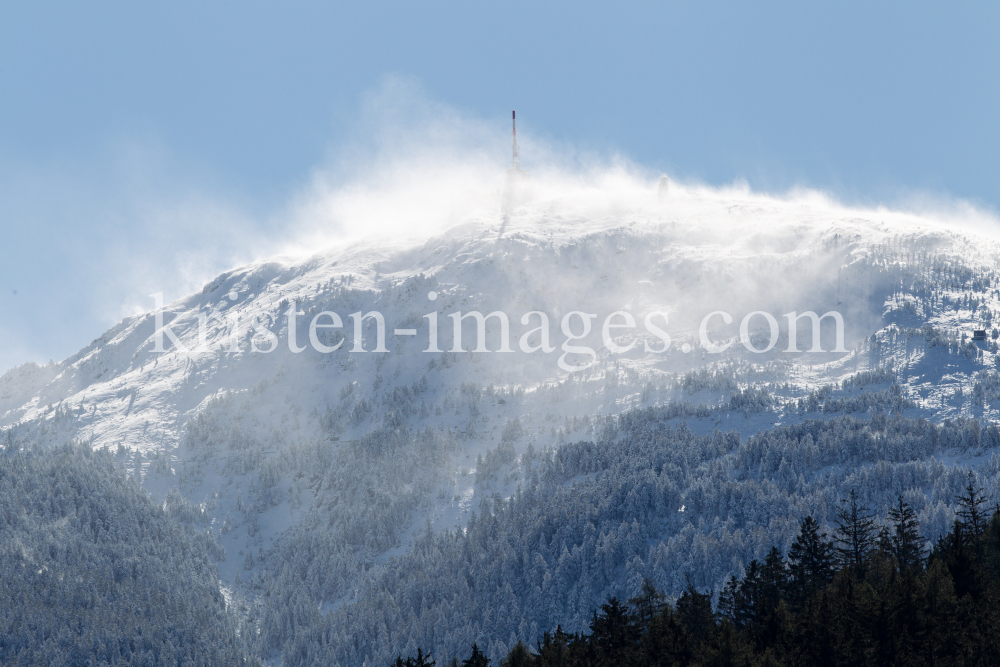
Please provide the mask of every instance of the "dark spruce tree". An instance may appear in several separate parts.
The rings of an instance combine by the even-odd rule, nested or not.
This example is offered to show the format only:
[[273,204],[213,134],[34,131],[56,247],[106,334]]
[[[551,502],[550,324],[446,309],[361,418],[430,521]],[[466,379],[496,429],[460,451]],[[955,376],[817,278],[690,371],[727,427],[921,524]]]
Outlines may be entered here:
[[787,609],[783,600],[789,589],[789,581],[787,567],[777,548],[772,547],[763,564],[754,559],[747,567],[742,580],[732,577],[720,595],[718,612],[738,629],[746,631],[758,647],[768,646],[776,642],[786,621]]
[[600,614],[595,613],[590,624],[591,636],[591,644],[595,650],[596,665],[613,665],[624,659],[632,660],[637,647],[640,634],[630,615],[628,608],[614,597],[602,605]]
[[889,534],[891,552],[895,559],[899,572],[904,573],[912,572],[919,568],[925,555],[925,549],[919,531],[919,522],[912,507],[899,496],[896,505],[889,510],[889,518],[892,530]]
[[564,632],[560,624],[553,633],[546,631],[537,646],[536,665],[540,667],[566,667],[572,664],[569,646],[574,636]]
[[479,648],[477,643],[473,643],[472,650],[470,657],[465,660],[461,663],[462,667],[489,667],[491,660],[484,655]]
[[986,528],[987,520],[983,507],[986,501],[981,489],[976,485],[974,475],[970,472],[965,490],[962,495],[956,497],[959,507],[957,514],[962,529],[971,541],[979,540]]
[[791,578],[790,597],[794,607],[800,608],[811,594],[832,581],[835,563],[833,545],[825,539],[826,533],[820,534],[818,524],[810,515],[801,522],[800,531],[788,553]]
[[433,667],[436,665],[436,661],[432,660],[430,655],[424,655],[422,649],[418,648],[416,657],[408,657],[404,660],[401,656],[397,657],[397,658],[391,667]]
[[635,621],[642,632],[647,631],[650,623],[663,608],[667,597],[656,589],[653,583],[649,578],[644,578],[640,595],[629,600],[629,605],[634,611]]
[[534,659],[526,645],[522,642],[518,641],[510,652],[500,663],[500,667],[531,667],[534,663]]
[[837,511],[836,552],[841,567],[851,567],[860,578],[864,578],[867,558],[876,543],[877,536],[874,517],[869,508],[858,501],[856,492],[853,488]]

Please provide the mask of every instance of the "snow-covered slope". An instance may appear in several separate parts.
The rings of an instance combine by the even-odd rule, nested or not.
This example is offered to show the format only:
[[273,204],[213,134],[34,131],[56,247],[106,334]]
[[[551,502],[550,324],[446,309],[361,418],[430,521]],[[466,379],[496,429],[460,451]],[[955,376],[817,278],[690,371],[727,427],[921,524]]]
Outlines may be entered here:
[[[517,350],[518,333],[538,325],[523,326],[516,319],[533,309],[548,313],[554,345],[560,344],[559,318],[572,309],[597,314],[590,343],[603,357],[581,377],[604,375],[607,363],[650,375],[682,372],[710,363],[769,362],[777,378],[804,390],[867,367],[857,351],[828,357],[787,353],[785,312],[838,310],[845,317],[848,349],[895,321],[899,327],[931,323],[950,336],[989,324],[996,302],[991,283],[997,239],[958,233],[933,220],[884,211],[868,212],[839,208],[816,196],[778,201],[741,192],[679,191],[660,202],[651,191],[627,203],[567,201],[554,197],[520,206],[507,218],[489,211],[411,248],[378,239],[301,260],[279,258],[230,271],[205,286],[204,290],[164,307],[166,321],[191,353],[178,353],[167,337],[165,354],[155,352],[154,312],[125,320],[72,357],[54,366],[19,366],[0,377],[3,426],[27,424],[59,414],[64,435],[91,440],[95,446],[122,444],[145,451],[167,451],[181,442],[184,424],[220,391],[249,392],[263,380],[281,385],[281,405],[255,418],[285,432],[310,432],[309,418],[288,429],[288,414],[336,405],[348,384],[368,395],[379,374],[387,387],[421,378],[432,360],[450,366],[427,377],[447,387],[470,381],[531,389],[567,378],[555,362],[562,352],[528,355]],[[425,313],[439,311],[440,348],[451,349],[451,312],[504,310],[512,320],[514,354],[454,355],[420,354],[427,345]],[[350,354],[351,340],[335,353],[319,354],[308,345],[308,322],[321,309],[339,313],[350,337],[349,313],[374,309],[385,314],[390,354]],[[723,342],[738,334],[739,318],[757,309],[774,314],[784,334],[769,354],[751,354],[737,343],[728,354],[682,353],[684,342],[700,349],[697,327],[703,316],[722,309],[738,319],[726,328],[718,316],[709,321]],[[621,309],[641,316],[653,310],[668,312],[672,346],[665,354],[641,353],[641,344],[625,355],[611,355],[601,345],[599,329],[604,316]],[[249,322],[256,320],[279,337],[276,351],[251,352]],[[299,305],[297,341],[307,349],[297,356],[288,350],[287,303]],[[618,396],[587,405],[581,412],[614,411]],[[231,325],[221,318],[240,317],[239,341],[232,352]],[[208,317],[207,344],[199,346],[199,316]],[[799,323],[800,350],[810,348],[808,325]],[[395,327],[418,327],[415,338],[393,337]],[[474,330],[467,324],[467,337],[466,350],[475,347]],[[435,303],[426,298],[432,289],[442,295]],[[758,315],[751,325],[762,327],[766,321]],[[258,346],[270,347],[258,333]]]
[[[766,428],[846,414],[995,418],[1000,390],[993,322],[997,311],[997,237],[924,215],[842,207],[812,193],[778,200],[744,191],[674,188],[668,196],[635,182],[625,189],[523,189],[510,211],[484,209],[438,235],[416,241],[374,238],[304,258],[279,257],[229,271],[188,297],[120,323],[72,357],[56,365],[17,367],[0,377],[0,420],[8,447],[23,438],[57,442],[74,439],[112,448],[154,494],[171,502],[220,537],[228,555],[219,568],[226,584],[247,597],[246,614],[268,614],[256,596],[266,588],[265,571],[278,578],[289,549],[314,549],[323,569],[307,589],[324,614],[365,597],[360,588],[373,568],[406,556],[420,531],[463,525],[485,496],[501,501],[531,476],[523,461],[567,441],[597,440],[606,418],[640,408],[666,406],[657,417],[685,424],[696,435],[734,429],[745,436]],[[436,312],[439,349],[452,349],[452,312],[507,313],[511,352],[501,352],[497,319],[489,320],[486,353],[476,352],[476,323],[465,321],[463,352],[429,352],[429,315]],[[594,349],[593,364],[574,373],[559,366],[567,336],[559,325],[573,310],[596,315],[589,338],[573,343]],[[787,313],[838,311],[844,319],[845,352],[836,352],[831,319],[823,323],[822,352],[806,352],[813,342],[807,320],[800,320],[795,345],[789,344]],[[384,315],[387,352],[375,352],[375,331],[369,319],[361,351],[355,352],[352,314],[374,311]],[[530,311],[548,314],[553,351],[523,352],[521,336],[540,321],[520,319]],[[618,310],[634,317],[636,330],[611,330],[616,345],[632,349],[613,353],[601,338],[604,320]],[[779,326],[776,343],[765,353],[770,335],[764,315],[754,315],[741,342],[740,322],[755,310],[771,314]],[[319,329],[310,343],[310,321],[326,310],[341,317],[342,329]],[[157,352],[156,317],[160,316],[186,350],[162,337],[166,352]],[[698,327],[715,310],[729,313],[709,318],[706,339],[726,351],[707,350]],[[671,336],[669,349],[646,321],[653,312],[653,322]],[[591,354],[568,354],[564,363],[584,366]],[[986,341],[968,342],[974,328],[990,331]],[[583,319],[575,315],[570,331],[579,332]]]

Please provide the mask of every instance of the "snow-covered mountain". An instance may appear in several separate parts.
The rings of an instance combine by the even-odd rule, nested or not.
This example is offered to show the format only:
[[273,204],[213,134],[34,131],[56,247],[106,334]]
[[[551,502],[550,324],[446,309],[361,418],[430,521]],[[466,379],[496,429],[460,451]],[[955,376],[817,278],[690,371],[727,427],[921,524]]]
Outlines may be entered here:
[[[928,538],[949,526],[954,491],[972,468],[995,498],[998,463],[991,427],[1000,397],[995,319],[999,306],[996,232],[928,215],[843,207],[811,192],[780,199],[739,190],[673,187],[668,195],[631,180],[628,187],[567,189],[524,186],[507,210],[487,206],[428,239],[370,239],[302,258],[280,257],[228,271],[194,294],[120,323],[65,362],[17,367],[0,377],[0,419],[6,444],[76,440],[107,448],[183,521],[200,523],[218,544],[220,575],[248,622],[258,624],[264,654],[279,650],[290,665],[326,659],[371,665],[419,645],[448,653],[478,640],[494,656],[551,624],[584,624],[593,602],[614,591],[626,595],[646,576],[675,593],[688,573],[701,586],[712,586],[772,545],[787,546],[799,518],[808,512],[828,520],[843,489],[856,487],[878,508],[904,492],[918,510]],[[497,316],[487,320],[482,353],[474,318],[463,320],[462,351],[454,351],[453,313],[507,314],[507,344]],[[823,320],[818,352],[807,315],[789,338],[789,313],[841,316],[843,352],[832,316]],[[463,585],[440,600],[415,587],[422,579]],[[475,570],[472,548],[503,571]],[[550,350],[525,351],[543,344],[540,312],[547,316]],[[373,310],[384,318],[384,352],[377,351],[377,322]],[[587,321],[590,335],[572,341]]]

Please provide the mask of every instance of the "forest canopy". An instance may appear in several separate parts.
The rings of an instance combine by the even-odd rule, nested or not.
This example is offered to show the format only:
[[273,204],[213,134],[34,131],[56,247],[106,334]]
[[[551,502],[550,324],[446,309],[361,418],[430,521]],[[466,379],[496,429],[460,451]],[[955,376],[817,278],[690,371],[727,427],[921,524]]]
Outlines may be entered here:
[[86,445],[49,448],[33,447],[0,453],[0,665],[197,665],[214,666],[258,664],[247,657],[219,587],[218,575],[207,555],[205,541],[187,532],[156,505],[137,484],[114,467],[112,456],[105,450],[94,451]]

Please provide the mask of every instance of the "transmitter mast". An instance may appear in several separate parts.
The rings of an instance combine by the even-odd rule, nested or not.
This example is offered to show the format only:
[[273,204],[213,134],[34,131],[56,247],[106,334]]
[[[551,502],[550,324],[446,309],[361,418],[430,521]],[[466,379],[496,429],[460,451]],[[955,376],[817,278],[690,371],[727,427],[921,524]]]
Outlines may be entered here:
[[512,172],[516,173],[520,172],[519,155],[519,150],[517,141],[516,122],[516,111],[512,111],[512,145],[513,161]]

